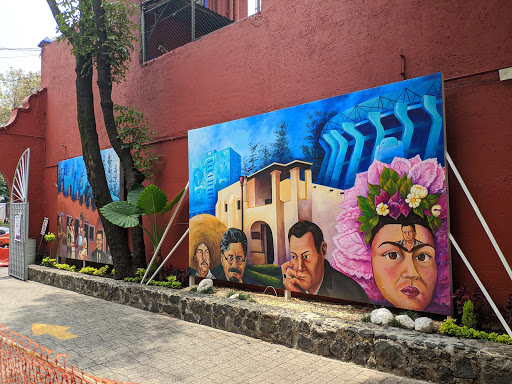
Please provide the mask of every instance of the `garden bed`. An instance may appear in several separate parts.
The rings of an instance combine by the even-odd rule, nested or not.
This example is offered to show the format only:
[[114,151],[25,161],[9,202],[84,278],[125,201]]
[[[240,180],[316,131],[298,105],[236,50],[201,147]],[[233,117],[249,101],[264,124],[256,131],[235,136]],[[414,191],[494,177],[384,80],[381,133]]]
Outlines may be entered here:
[[[255,296],[256,302],[228,299],[220,288],[215,295],[198,294],[189,290],[176,290],[148,286],[31,265],[29,269],[29,279],[38,282],[154,312],[171,315],[184,320],[232,332],[238,333],[309,352],[408,377],[442,383],[512,383],[512,346],[476,340],[459,339],[437,334],[424,334],[397,328],[379,326],[343,317],[339,313],[361,310],[355,306],[337,311],[328,303],[319,304],[328,312],[320,313],[316,304],[314,309],[307,303],[292,300],[286,305],[274,306],[260,298],[260,294],[250,293]],[[272,299],[284,302],[284,298]]]

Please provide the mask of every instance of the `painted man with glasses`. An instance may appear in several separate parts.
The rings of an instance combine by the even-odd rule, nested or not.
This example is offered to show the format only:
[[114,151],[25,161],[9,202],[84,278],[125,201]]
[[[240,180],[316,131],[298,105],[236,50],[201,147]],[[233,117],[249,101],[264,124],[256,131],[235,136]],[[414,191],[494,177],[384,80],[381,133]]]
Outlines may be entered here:
[[223,274],[217,278],[219,279],[242,283],[242,279],[246,264],[247,242],[247,238],[243,231],[235,228],[229,228],[224,234],[220,243],[221,257],[221,261],[223,268]]

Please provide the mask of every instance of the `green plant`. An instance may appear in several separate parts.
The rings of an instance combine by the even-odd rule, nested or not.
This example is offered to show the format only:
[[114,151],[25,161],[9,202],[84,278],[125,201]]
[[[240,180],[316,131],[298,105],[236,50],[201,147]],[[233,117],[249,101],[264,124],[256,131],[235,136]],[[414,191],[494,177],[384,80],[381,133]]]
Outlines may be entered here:
[[93,267],[85,267],[80,270],[79,273],[81,273],[98,276],[102,276],[106,275],[109,268],[108,264],[98,269]]
[[46,257],[41,261],[41,265],[44,266],[49,267],[53,267],[56,262],[56,259],[51,259],[50,257]]
[[44,238],[46,242],[50,242],[54,241],[56,237],[54,233],[51,232],[49,233],[45,235],[44,234]]
[[393,318],[387,325],[391,327],[402,328],[402,324],[394,317]]
[[[199,293],[206,294],[213,294],[215,291],[213,287],[209,287],[205,290]],[[195,291],[196,293],[197,291],[197,287]]]
[[[170,216],[172,210],[181,197],[185,190],[180,191],[176,197],[169,203],[166,194],[159,188],[156,185],[152,184],[145,188],[141,185],[136,185],[129,190],[127,200],[110,203],[99,209],[105,218],[115,225],[125,228],[132,228],[136,226],[141,226],[148,235],[153,245],[155,251],[160,241]],[[145,214],[149,219],[151,232],[139,223],[139,218]],[[167,214],[167,217],[158,228],[157,217]]]
[[440,332],[446,335],[451,336],[467,338],[480,339],[501,343],[512,345],[512,340],[507,334],[499,335],[496,333],[488,333],[483,331],[479,331],[474,329],[463,326],[458,326],[455,319],[448,319],[443,322],[440,328]]
[[411,310],[406,310],[399,313],[402,315],[406,315],[410,317],[413,321],[417,319],[419,316],[420,315],[416,312]]
[[231,291],[227,293],[226,296],[228,298],[229,298],[234,295],[238,293],[237,291]]
[[362,316],[361,321],[364,322],[371,322],[371,314],[366,314]]
[[197,292],[197,287],[194,287],[189,290],[192,292]]
[[111,272],[111,276],[112,274],[114,277],[115,273],[115,268],[112,268]]
[[67,264],[62,264],[54,263],[53,267],[59,269],[63,270],[67,270],[73,272],[75,271],[76,266],[71,266]]
[[162,155],[153,155],[148,152],[149,145],[158,134],[150,129],[148,120],[141,111],[136,108],[118,105],[114,105],[114,110],[116,114],[115,120],[118,131],[118,137],[122,143],[122,148],[129,148],[131,151],[135,167],[145,175],[146,180],[152,179],[154,175],[155,170],[154,166]]
[[469,328],[476,328],[477,326],[477,322],[476,315],[474,310],[474,306],[471,300],[467,300],[464,304],[463,308],[463,312],[461,322],[462,320],[462,325]]

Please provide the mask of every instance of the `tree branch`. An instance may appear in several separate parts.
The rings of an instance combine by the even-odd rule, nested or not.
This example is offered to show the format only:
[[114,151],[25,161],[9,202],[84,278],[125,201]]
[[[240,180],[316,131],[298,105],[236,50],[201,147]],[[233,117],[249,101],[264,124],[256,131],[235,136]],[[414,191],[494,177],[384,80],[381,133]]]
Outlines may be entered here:
[[74,40],[70,33],[71,29],[67,24],[65,29],[64,26],[60,25],[58,20],[59,18],[62,14],[60,10],[56,1],[57,0],[46,0],[49,6],[53,16],[61,32],[72,45],[74,45]]

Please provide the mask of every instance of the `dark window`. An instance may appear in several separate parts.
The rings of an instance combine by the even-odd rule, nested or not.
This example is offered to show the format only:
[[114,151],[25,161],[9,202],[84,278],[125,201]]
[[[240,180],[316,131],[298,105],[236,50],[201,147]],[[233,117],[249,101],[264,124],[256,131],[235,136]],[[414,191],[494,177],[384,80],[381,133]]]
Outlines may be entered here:
[[237,210],[240,210],[241,208],[241,204],[240,200],[237,200]]
[[257,240],[261,239],[261,233],[259,232],[251,232],[251,235],[252,239],[256,239]]
[[228,210],[228,205],[226,202],[225,207],[225,212],[229,211]]

